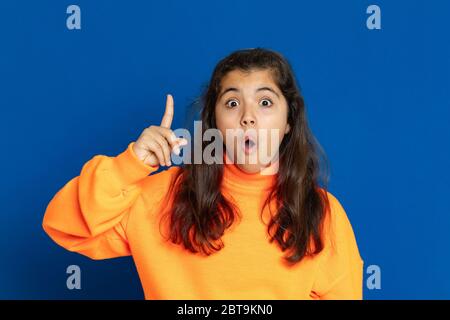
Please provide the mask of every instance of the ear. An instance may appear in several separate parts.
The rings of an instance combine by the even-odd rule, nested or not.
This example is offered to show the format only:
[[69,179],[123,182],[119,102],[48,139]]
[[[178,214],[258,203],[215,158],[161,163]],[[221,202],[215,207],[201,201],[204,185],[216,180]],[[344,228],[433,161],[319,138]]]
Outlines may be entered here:
[[290,131],[290,126],[288,123],[285,130],[285,134],[289,133]]

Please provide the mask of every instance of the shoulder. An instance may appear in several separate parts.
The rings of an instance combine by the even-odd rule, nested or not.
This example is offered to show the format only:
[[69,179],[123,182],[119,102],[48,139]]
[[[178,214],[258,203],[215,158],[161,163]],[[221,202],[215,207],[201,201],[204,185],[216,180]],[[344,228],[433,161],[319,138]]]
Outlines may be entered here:
[[350,222],[346,212],[341,202],[335,195],[328,191],[326,191],[327,199],[328,197],[329,211],[329,215],[330,223],[331,223],[336,226],[336,225],[340,225],[341,226],[346,224],[350,224]]
[[352,225],[344,207],[340,200],[336,196],[330,192],[326,190],[326,196],[328,203],[328,209],[325,216],[323,226],[325,245],[333,248],[340,243],[345,243],[351,245],[356,245],[356,239],[354,231]]

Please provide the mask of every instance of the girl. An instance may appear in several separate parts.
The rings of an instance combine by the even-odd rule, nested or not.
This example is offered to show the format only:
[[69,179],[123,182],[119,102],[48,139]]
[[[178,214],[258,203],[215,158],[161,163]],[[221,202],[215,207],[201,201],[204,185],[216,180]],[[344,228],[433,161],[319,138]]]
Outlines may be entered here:
[[[43,228],[54,241],[68,250],[96,259],[104,259],[132,255],[142,283],[146,299],[361,299],[363,266],[351,225],[341,204],[324,186],[319,187],[319,148],[307,125],[304,102],[289,64],[279,53],[258,48],[237,51],[220,61],[213,72],[210,82],[203,96],[201,115],[203,130],[214,129],[220,131],[225,152],[222,163],[186,163],[182,166],[171,166],[171,152],[179,154],[180,148],[189,143],[186,139],[177,138],[170,128],[173,115],[173,98],[168,94],[165,113],[160,126],[150,126],[117,157],[97,155],[84,165],[79,176],[72,179],[57,193],[48,205],[43,221]],[[260,149],[271,149],[274,141],[246,133],[258,129],[278,132],[277,155],[270,163],[263,163],[258,155],[251,163],[250,156]],[[244,130],[246,141],[228,137],[226,130]],[[153,175],[160,165],[172,167]],[[229,161],[237,157],[245,161]],[[201,152],[207,147],[203,142]]]

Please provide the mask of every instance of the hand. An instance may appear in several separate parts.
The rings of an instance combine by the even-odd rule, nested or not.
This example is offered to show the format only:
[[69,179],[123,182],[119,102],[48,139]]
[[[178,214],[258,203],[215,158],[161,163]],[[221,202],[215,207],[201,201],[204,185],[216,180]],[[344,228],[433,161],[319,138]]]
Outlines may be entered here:
[[174,133],[170,128],[172,123],[174,111],[174,103],[172,95],[167,95],[165,112],[161,122],[160,126],[155,126],[153,125],[143,130],[137,141],[133,145],[133,150],[137,157],[145,164],[151,166],[156,166],[160,165],[167,166],[171,166],[171,151],[178,155],[180,152],[180,146],[187,144],[187,140],[182,138],[177,138]]

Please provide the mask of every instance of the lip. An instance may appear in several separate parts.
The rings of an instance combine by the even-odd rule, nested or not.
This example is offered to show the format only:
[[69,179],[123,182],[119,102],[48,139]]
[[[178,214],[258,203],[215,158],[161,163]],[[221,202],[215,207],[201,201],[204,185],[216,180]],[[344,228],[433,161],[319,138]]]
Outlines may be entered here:
[[[251,135],[248,135],[246,134],[243,139],[242,146],[242,148],[245,154],[248,155],[252,154],[253,153],[257,150],[257,139]],[[246,141],[249,140],[253,142],[252,146],[250,147],[247,146]]]

